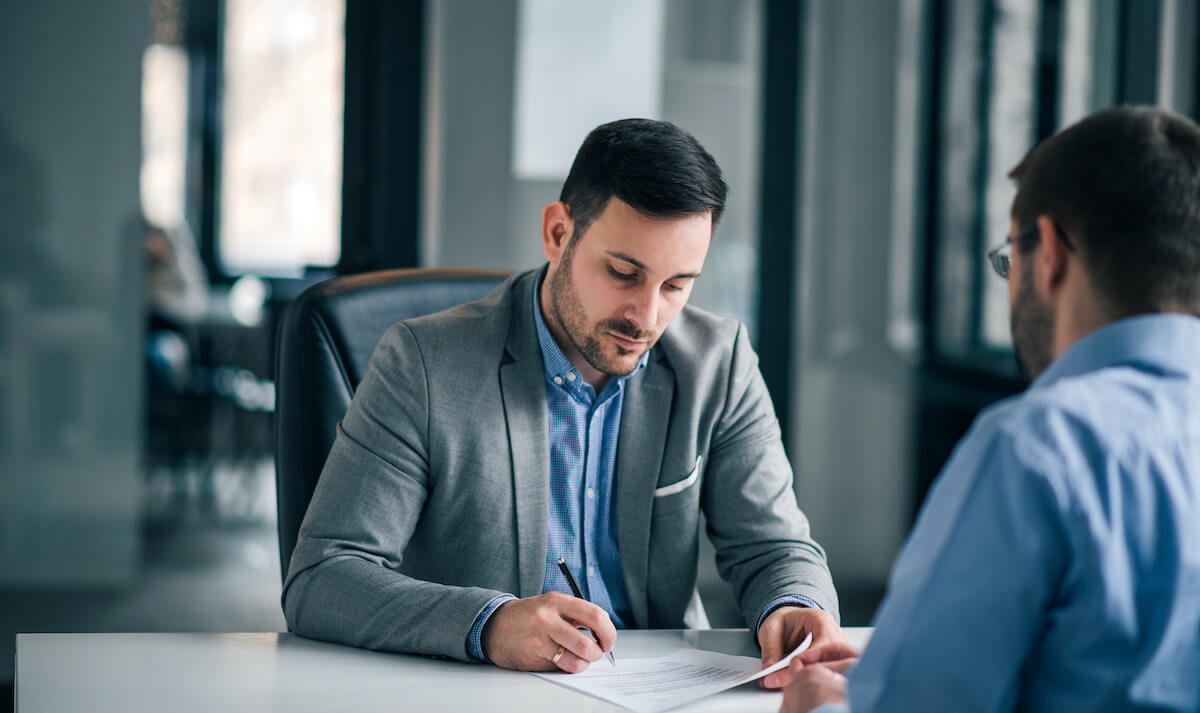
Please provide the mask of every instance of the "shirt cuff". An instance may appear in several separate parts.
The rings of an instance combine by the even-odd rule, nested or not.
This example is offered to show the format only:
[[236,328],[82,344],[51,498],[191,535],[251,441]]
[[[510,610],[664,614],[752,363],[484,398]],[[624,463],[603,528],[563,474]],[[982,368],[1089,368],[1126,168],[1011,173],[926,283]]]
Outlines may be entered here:
[[503,604],[518,599],[511,595],[505,594],[496,597],[480,612],[469,632],[467,643],[468,653],[480,662],[491,663],[483,653],[481,640],[482,632],[490,616]]
[[767,617],[776,610],[784,606],[797,606],[822,610],[824,609],[810,598],[800,595],[785,595],[777,598],[768,603],[762,614],[761,614],[755,627],[755,640],[757,641],[758,632]]

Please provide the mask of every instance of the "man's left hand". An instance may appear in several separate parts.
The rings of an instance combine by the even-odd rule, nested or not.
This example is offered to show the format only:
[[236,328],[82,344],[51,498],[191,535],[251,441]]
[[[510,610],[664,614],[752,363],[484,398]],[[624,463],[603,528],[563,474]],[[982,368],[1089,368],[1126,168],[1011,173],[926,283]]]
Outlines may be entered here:
[[[830,614],[820,609],[791,606],[785,606],[777,609],[768,616],[759,629],[758,638],[762,653],[762,664],[764,668],[775,663],[792,650],[811,632],[813,638],[809,651],[815,651],[830,644],[847,642],[846,635]],[[762,679],[762,687],[770,689],[780,688],[787,685],[791,674],[787,668],[774,673]]]

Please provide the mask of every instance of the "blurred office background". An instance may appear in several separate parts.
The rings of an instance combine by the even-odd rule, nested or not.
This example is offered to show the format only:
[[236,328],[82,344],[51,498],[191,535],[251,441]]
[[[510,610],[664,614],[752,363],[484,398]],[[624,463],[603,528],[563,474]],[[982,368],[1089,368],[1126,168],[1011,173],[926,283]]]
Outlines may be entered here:
[[[1036,140],[1098,108],[1126,102],[1158,103],[1196,118],[1200,93],[1200,0],[117,0],[6,2],[0,15],[0,686],[11,685],[16,631],[281,631],[274,518],[272,440],[274,329],[287,302],[310,284],[334,275],[413,265],[519,269],[540,265],[539,210],[555,198],[577,146],[591,126],[634,114],[670,120],[692,131],[723,165],[733,192],[692,302],[749,324],[796,469],[798,498],[828,552],[849,625],[869,624],[894,557],[934,476],[978,409],[1022,388],[1012,363],[1004,285],[989,274],[982,254],[1006,233],[1012,190],[1005,174]],[[702,589],[714,625],[741,626],[707,560]]]

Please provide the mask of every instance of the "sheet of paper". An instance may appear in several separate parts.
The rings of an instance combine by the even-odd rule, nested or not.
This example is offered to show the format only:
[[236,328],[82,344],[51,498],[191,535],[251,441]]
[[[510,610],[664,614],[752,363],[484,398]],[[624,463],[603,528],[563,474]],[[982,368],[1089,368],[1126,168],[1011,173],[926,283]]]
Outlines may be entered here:
[[625,707],[638,713],[655,713],[673,708],[758,679],[787,666],[791,659],[806,650],[811,643],[811,633],[789,654],[771,667],[760,670],[761,661],[756,658],[692,649],[681,649],[668,656],[634,659],[619,657],[614,668],[603,659],[591,665],[587,671],[578,674],[556,673],[538,673],[537,676],[588,695]]

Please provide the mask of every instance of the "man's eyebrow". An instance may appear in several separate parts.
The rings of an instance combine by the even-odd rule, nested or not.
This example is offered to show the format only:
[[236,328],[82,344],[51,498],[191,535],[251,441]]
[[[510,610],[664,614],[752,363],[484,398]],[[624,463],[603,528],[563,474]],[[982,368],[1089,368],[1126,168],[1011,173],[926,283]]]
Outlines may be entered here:
[[[644,264],[635,258],[627,254],[617,251],[605,251],[612,257],[631,264],[639,269],[643,271],[647,269]],[[693,273],[682,273],[674,275],[671,279],[693,279],[699,276],[699,272]]]

